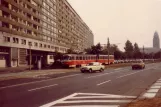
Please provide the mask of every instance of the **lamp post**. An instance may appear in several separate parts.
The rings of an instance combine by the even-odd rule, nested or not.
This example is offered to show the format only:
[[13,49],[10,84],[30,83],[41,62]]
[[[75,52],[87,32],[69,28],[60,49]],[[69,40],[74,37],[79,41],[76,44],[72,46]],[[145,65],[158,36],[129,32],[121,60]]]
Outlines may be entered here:
[[31,57],[32,59],[31,55],[32,55],[31,51],[31,47],[32,45],[30,41],[29,44],[29,70],[31,70],[31,59],[32,61]]
[[144,44],[143,46],[143,62],[144,60]]
[[[110,54],[109,56],[110,49],[111,44],[112,45],[116,45],[116,46],[122,43],[110,44],[109,39],[108,37],[107,42],[108,40],[107,44],[100,44],[106,46],[107,46],[108,56],[108,65],[110,62],[110,56],[109,58]],[[114,55],[114,52],[113,53]]]

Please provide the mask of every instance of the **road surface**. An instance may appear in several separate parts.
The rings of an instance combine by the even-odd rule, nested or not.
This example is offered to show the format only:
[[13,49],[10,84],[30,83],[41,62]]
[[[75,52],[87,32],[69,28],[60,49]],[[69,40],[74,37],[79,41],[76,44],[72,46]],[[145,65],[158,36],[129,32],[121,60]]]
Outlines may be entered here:
[[43,79],[36,81],[20,82],[15,82],[15,84],[4,85],[0,85],[0,107],[116,107],[125,106],[126,104],[139,98],[161,96],[159,93],[161,86],[161,73],[160,69],[161,67],[161,63],[156,63],[154,64],[147,64],[145,69],[141,70],[131,70],[131,67],[126,67],[114,69],[106,70],[101,73],[80,73],[80,72],[61,75],[53,78],[52,76],[43,80]]

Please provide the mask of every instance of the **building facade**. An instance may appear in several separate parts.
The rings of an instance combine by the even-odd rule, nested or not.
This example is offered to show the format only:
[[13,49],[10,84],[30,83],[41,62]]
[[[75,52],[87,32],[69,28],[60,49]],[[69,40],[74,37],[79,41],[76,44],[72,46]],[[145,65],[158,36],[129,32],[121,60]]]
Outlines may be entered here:
[[[71,6],[66,0],[0,0],[0,61],[4,62],[6,66],[12,66],[10,67],[19,66],[25,66],[29,64],[31,59],[32,64],[36,63],[39,60],[43,60],[45,63],[47,59],[47,55],[52,54],[57,51],[58,52],[65,53],[70,47],[76,51],[80,52],[94,44],[93,43],[94,39],[93,33]],[[0,67],[5,65],[1,64]]]

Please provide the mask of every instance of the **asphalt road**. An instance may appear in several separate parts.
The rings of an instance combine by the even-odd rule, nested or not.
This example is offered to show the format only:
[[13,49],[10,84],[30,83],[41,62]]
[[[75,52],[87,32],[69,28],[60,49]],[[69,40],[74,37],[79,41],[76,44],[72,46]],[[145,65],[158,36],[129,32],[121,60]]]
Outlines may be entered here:
[[[13,82],[16,84],[0,85],[0,107],[57,107],[115,107],[124,106],[128,103],[143,96],[147,91],[156,81],[160,81],[161,75],[160,66],[161,68],[161,63],[156,63],[154,64],[147,64],[145,70],[131,70],[131,67],[127,67],[107,70],[101,73],[69,73],[55,77],[54,76],[46,79],[41,79],[36,81],[20,82]],[[156,93],[161,90],[158,89],[158,91],[152,90],[149,91],[154,91],[152,95],[160,96]],[[159,89],[161,86],[160,82],[155,85],[160,85]]]

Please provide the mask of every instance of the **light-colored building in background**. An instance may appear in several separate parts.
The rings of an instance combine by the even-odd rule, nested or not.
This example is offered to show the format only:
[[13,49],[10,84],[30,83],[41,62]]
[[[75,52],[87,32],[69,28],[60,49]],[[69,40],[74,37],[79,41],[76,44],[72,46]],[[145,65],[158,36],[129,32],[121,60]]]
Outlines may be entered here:
[[80,52],[94,44],[94,37],[92,32],[88,26],[84,22],[71,6],[66,0],[0,0],[0,60],[6,64],[0,64],[0,67],[7,66],[15,67],[18,66],[25,66],[29,64],[30,49],[32,54],[32,59],[31,63],[34,64],[39,60],[44,60],[41,62],[46,63],[48,58],[47,54],[48,55],[53,54],[55,51],[65,53],[70,47],[76,51]]
[[143,48],[145,49],[141,48],[140,49],[142,53],[144,49],[144,52],[149,54],[150,53],[156,53],[160,51],[161,51],[160,46],[160,41],[159,36],[157,32],[155,32],[153,38],[153,47],[145,47]]
[[153,48],[161,49],[160,48],[160,39],[158,33],[159,32],[155,32],[154,34],[153,41]]

